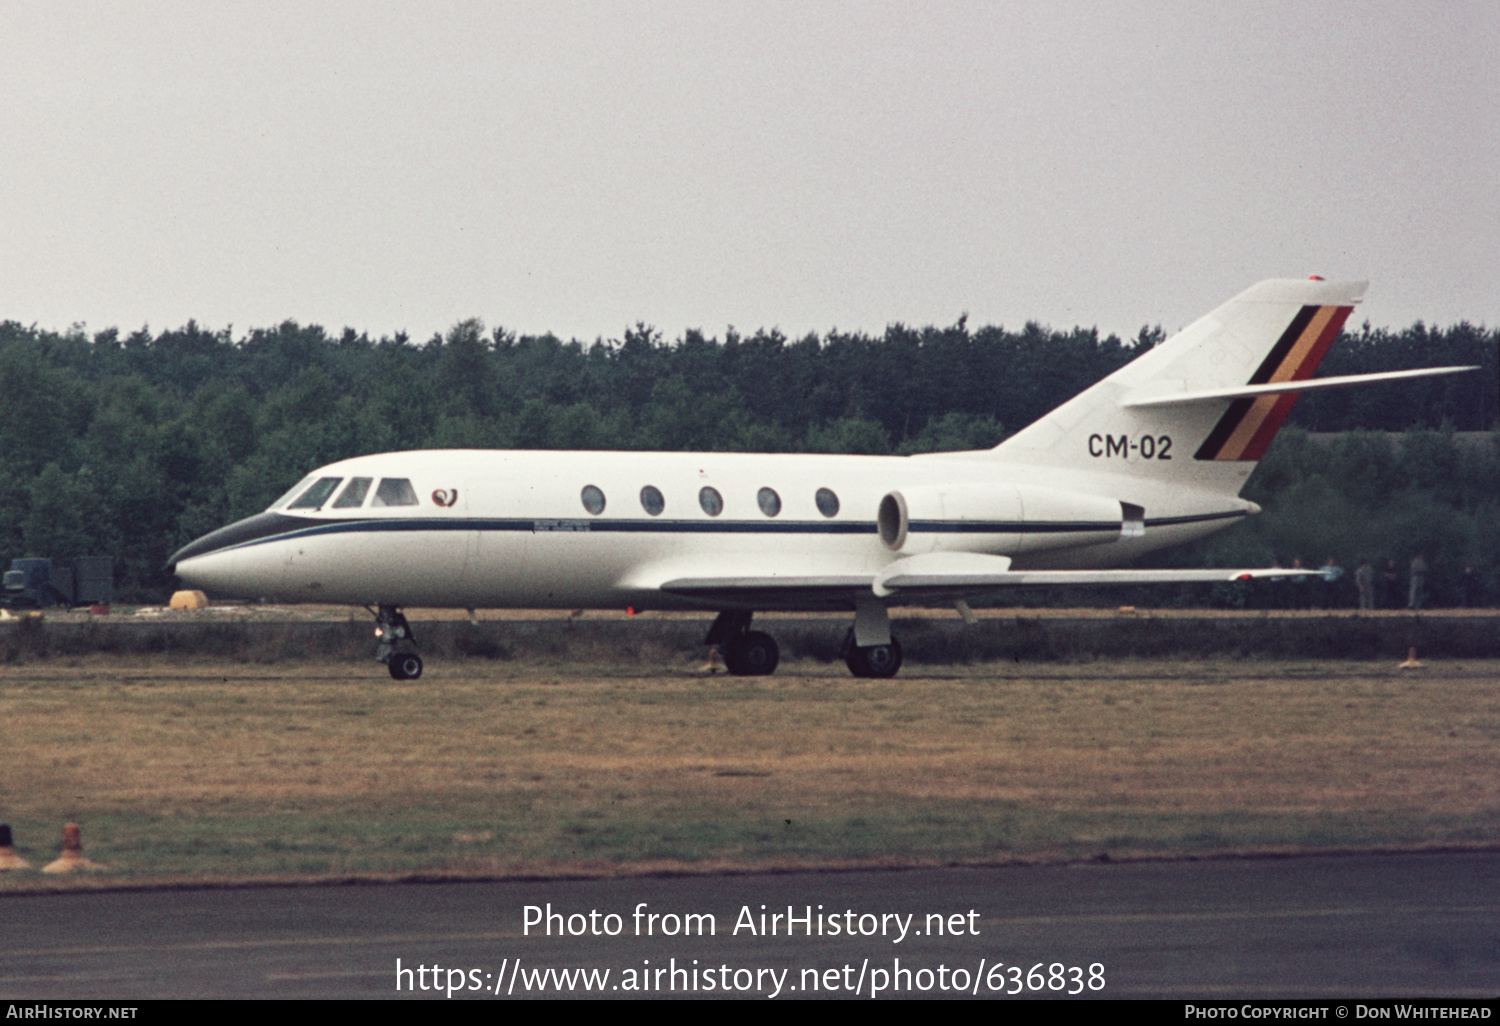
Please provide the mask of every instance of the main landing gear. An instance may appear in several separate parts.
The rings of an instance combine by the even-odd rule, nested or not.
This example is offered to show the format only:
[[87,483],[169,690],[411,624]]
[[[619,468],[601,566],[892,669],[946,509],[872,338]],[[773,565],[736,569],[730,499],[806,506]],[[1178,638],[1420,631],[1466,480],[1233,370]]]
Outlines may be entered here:
[[765,633],[748,630],[753,614],[747,611],[726,611],[720,613],[711,626],[705,641],[706,645],[718,648],[730,673],[743,676],[770,675],[775,669],[779,660],[779,649],[774,639]]
[[376,658],[387,665],[391,678],[398,680],[412,680],[420,677],[423,669],[422,659],[416,654],[413,635],[407,620],[396,606],[378,606],[376,636],[379,641]]
[[894,678],[902,663],[902,650],[898,640],[891,634],[887,607],[880,600],[857,603],[855,622],[844,642],[845,663],[856,678]]
[[901,667],[903,656],[899,640],[892,636],[888,644],[861,647],[854,644],[854,633],[852,628],[844,643],[844,658],[852,675],[859,678],[875,678],[880,679],[894,677]]
[[[883,603],[873,602],[857,606],[855,623],[846,637],[842,652],[850,671],[856,678],[893,678],[901,668],[903,656],[900,643],[890,632],[887,610]],[[719,613],[708,633],[704,644],[720,650],[730,673],[743,676],[770,675],[775,669],[779,659],[778,645],[769,635],[749,629],[753,613],[746,611],[725,610]]]

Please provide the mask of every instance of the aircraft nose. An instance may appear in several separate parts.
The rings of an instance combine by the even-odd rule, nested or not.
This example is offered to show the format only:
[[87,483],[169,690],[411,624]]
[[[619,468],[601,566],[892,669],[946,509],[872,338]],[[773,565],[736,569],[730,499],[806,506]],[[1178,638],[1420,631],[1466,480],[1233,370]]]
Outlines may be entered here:
[[169,559],[167,566],[168,572],[176,574],[178,565],[182,562],[199,556],[278,535],[305,525],[305,519],[272,512],[263,512],[218,529],[195,540],[176,551]]

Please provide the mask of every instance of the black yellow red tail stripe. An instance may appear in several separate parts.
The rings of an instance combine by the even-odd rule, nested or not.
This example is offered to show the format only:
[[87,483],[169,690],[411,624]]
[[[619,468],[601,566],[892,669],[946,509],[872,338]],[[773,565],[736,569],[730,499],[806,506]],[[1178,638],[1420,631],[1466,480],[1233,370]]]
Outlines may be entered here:
[[[1309,306],[1303,306],[1247,384],[1267,384],[1305,380],[1311,377],[1352,311],[1352,306]],[[1255,461],[1261,458],[1297,399],[1297,393],[1282,393],[1234,400],[1194,456],[1199,460],[1224,460]]]

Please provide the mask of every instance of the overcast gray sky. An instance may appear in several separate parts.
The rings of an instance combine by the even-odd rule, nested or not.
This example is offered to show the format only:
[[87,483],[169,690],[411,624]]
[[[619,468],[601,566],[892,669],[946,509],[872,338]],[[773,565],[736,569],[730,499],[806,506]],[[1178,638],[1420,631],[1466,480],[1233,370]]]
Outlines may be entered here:
[[881,330],[889,323],[1044,323],[1134,334],[1146,322],[1174,330],[1263,277],[1370,278],[1363,318],[1382,326],[1500,319],[1500,3],[1478,2],[952,3],[246,2],[0,3],[0,317],[52,329],[233,324],[235,333],[288,320],[422,339],[472,315],[526,333],[609,339],[640,319],[676,338],[684,329]]

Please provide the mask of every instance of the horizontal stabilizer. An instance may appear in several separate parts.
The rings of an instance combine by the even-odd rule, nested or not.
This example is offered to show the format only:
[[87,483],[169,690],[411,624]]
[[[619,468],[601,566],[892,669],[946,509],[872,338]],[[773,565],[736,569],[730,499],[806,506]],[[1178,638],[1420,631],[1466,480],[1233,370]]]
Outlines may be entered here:
[[1174,393],[1140,396],[1127,396],[1121,400],[1119,405],[1126,408],[1143,408],[1292,393],[1297,393],[1417,378],[1455,374],[1481,369],[1477,366],[1457,366],[1343,376],[1232,387],[1181,393]]

